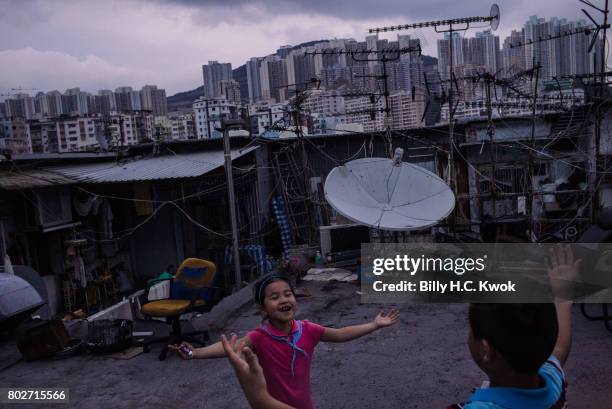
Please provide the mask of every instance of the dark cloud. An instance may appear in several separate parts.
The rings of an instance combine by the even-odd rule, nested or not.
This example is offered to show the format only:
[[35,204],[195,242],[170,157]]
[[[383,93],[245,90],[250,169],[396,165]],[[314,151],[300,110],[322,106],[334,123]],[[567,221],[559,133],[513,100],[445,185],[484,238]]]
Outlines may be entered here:
[[[198,86],[201,81],[201,65],[210,60],[230,61],[236,68],[253,56],[263,56],[273,52],[281,46],[326,38],[353,38],[363,41],[368,29],[376,26],[461,17],[487,15],[492,2],[483,0],[383,0],[377,1],[355,0],[254,0],[106,0],[55,1],[41,0],[0,0],[0,90],[21,85],[28,88],[53,89],[79,86],[88,91],[124,85],[138,86],[146,81],[166,88],[169,94]],[[531,14],[547,18],[554,16],[578,19],[583,17],[577,0],[499,0],[502,16],[498,34],[502,40],[514,29],[520,29]],[[436,40],[442,35],[429,28],[405,33],[421,38],[425,52],[430,55],[437,55]],[[488,26],[481,23],[465,34],[470,36]],[[394,38],[398,33],[387,33],[387,38]]]
[[[458,17],[477,16],[487,16],[493,2],[489,0],[464,0],[460,1],[444,0],[409,1],[399,0],[360,1],[350,0],[292,0],[288,1],[278,0],[207,0],[203,1],[193,0],[155,0],[161,3],[178,4],[196,8],[212,8],[233,10],[239,13],[238,9],[248,6],[264,10],[266,14],[317,14],[357,20],[370,20],[374,18],[393,18],[402,17],[411,21],[443,19]],[[497,0],[503,14],[515,15],[538,14],[551,16],[572,17],[581,13],[578,1],[542,1],[538,2],[523,0]]]

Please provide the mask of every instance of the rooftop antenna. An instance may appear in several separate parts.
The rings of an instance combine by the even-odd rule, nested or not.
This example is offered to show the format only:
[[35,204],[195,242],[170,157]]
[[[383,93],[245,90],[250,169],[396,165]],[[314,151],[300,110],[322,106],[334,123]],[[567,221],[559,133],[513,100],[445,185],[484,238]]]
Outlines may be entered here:
[[[453,53],[454,31],[465,31],[469,29],[471,23],[489,22],[492,30],[495,31],[498,27],[500,19],[500,12],[498,4],[492,4],[490,11],[489,16],[481,16],[423,22],[410,24],[369,29],[369,33],[375,33],[400,30],[415,29],[426,27],[433,27],[437,33],[449,33],[449,39],[448,43],[449,51],[449,78],[454,80]],[[448,102],[449,112],[449,149],[447,175],[447,182],[453,191],[457,191],[456,175],[454,171],[454,152],[455,148],[454,131],[454,117],[455,111],[453,103],[453,85],[451,82],[446,97]],[[445,29],[439,29],[439,27],[449,27]],[[460,28],[456,27],[459,24]]]
[[[514,48],[532,45],[534,44],[567,37],[583,33],[583,34],[588,35],[593,31],[593,28],[589,26],[590,27],[581,27],[571,30],[563,31],[557,34],[551,35],[544,37],[539,37],[536,39],[527,39],[527,40],[509,44],[507,48]],[[595,40],[600,29],[596,29],[593,37]],[[591,49],[594,40],[592,40],[591,45]]]
[[[390,123],[390,112],[388,80],[389,76],[387,69],[387,63],[399,60],[402,53],[418,52],[419,57],[421,54],[421,49],[420,44],[414,47],[397,48],[397,49],[392,48],[377,50],[325,50],[306,53],[306,55],[325,55],[344,54],[348,55],[356,62],[382,62],[382,74],[356,76],[362,78],[371,78],[384,81],[384,87],[382,95],[386,104],[382,110],[385,114],[386,136],[388,144],[388,153],[391,158],[393,156]],[[377,54],[376,58],[364,57],[358,57],[358,55],[364,55]],[[372,98],[377,94],[375,93],[366,93]],[[374,109],[369,112],[373,115],[376,110]],[[351,114],[361,112],[352,112]]]
[[[313,212],[311,208],[311,193],[309,189],[309,176],[307,171],[308,167],[308,157],[304,141],[305,138],[302,126],[302,107],[307,97],[307,92],[313,88],[320,89],[320,80],[314,77],[307,81],[298,83],[284,85],[282,88],[286,88],[288,92],[293,92],[292,103],[293,109],[289,112],[294,123],[294,131],[296,135],[301,154],[302,179],[303,189],[307,198],[305,215],[308,221],[313,220]],[[313,242],[314,234],[312,227],[313,224],[309,222],[307,231],[309,242]]]
[[[603,24],[598,24],[594,18],[584,9],[581,10],[591,21],[595,26],[595,31],[587,52],[591,52],[595,45],[600,31],[602,31],[601,49],[599,58],[600,68],[600,79],[598,89],[598,101],[596,109],[595,138],[595,165],[594,186],[599,186],[600,175],[597,171],[600,163],[600,156],[599,154],[602,129],[603,111],[602,104],[604,101],[604,86],[606,82],[606,52],[607,30],[610,26],[608,18],[609,10],[609,0],[605,0],[604,8],[602,9],[594,5],[588,0],[578,0],[582,3],[599,12],[603,15]],[[595,189],[591,189],[591,221],[596,219],[598,208]],[[594,52],[594,74],[597,69],[597,54]]]
[[[449,78],[453,79],[453,48],[454,32],[459,31],[465,31],[469,29],[471,23],[476,23],[489,22],[492,30],[494,31],[498,28],[500,19],[500,10],[498,4],[493,4],[490,9],[489,16],[477,16],[443,20],[439,20],[415,23],[395,26],[391,26],[368,29],[369,33],[375,33],[413,29],[417,29],[425,27],[433,27],[437,33],[449,33]],[[449,152],[448,163],[447,180],[452,189],[456,189],[456,175],[453,171],[454,161],[454,149],[455,147],[454,134],[453,87],[451,83],[446,97],[449,105],[449,143],[450,147]],[[439,27],[449,27],[445,29],[439,29]]]

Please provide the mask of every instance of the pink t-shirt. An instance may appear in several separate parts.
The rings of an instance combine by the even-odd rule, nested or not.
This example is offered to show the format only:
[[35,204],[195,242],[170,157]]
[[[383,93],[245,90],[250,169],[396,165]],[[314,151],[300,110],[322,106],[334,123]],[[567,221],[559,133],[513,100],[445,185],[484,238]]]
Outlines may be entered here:
[[[263,369],[267,384],[267,389],[271,396],[280,401],[299,409],[313,409],[310,381],[310,370],[314,349],[324,332],[324,327],[307,321],[302,320],[302,335],[296,345],[308,355],[306,357],[302,352],[297,351],[292,375],[292,367],[293,349],[288,343],[274,339],[264,329],[259,328],[247,334],[253,345],[259,361]],[[298,322],[294,320],[291,334],[288,336],[282,333],[269,324],[264,326],[273,335],[287,338],[290,343],[294,333],[298,331]]]

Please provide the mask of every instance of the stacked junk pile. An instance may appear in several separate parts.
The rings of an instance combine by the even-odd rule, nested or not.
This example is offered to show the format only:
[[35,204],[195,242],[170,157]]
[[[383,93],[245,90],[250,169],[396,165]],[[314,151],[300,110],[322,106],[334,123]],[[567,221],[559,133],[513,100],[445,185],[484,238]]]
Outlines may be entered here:
[[123,319],[87,321],[83,311],[66,314],[62,319],[49,317],[46,288],[39,274],[27,266],[11,266],[7,256],[4,265],[4,272],[0,273],[0,334],[16,333],[16,343],[24,361],[30,361],[46,358],[58,358],[71,356],[86,350],[96,353],[110,353],[123,351],[131,346],[143,344],[141,339],[137,340],[134,336],[132,321]]

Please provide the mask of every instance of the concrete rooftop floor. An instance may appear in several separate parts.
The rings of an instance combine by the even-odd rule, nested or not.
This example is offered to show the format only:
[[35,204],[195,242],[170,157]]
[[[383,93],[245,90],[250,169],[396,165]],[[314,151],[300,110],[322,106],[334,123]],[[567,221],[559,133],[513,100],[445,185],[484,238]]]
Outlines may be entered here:
[[[471,360],[467,346],[467,306],[457,304],[406,305],[399,305],[402,314],[400,323],[349,343],[318,345],[312,366],[312,384],[315,406],[320,409],[340,408],[444,408],[467,397],[473,387],[479,386],[486,377]],[[205,408],[238,409],[249,407],[226,359],[185,361],[173,355],[163,362],[157,359],[158,345],[148,354],[143,354],[130,360],[118,360],[85,354],[62,360],[47,360],[27,363],[21,362],[0,373],[0,387],[66,387],[70,389],[70,403],[66,405],[47,405],[56,408]],[[573,349],[566,368],[569,385],[568,398],[571,408],[610,408],[612,399],[612,335],[605,330],[602,322],[588,322],[575,306]],[[308,282],[299,287],[311,293],[311,297],[299,298],[299,317],[327,326],[337,327],[361,323],[373,319],[379,308],[388,306],[361,304],[354,284]],[[252,305],[233,312],[223,331],[241,334],[259,325],[260,319]],[[13,341],[6,341],[0,345],[0,368],[20,356]],[[44,405],[2,405],[2,408],[40,408]]]

